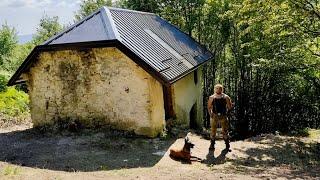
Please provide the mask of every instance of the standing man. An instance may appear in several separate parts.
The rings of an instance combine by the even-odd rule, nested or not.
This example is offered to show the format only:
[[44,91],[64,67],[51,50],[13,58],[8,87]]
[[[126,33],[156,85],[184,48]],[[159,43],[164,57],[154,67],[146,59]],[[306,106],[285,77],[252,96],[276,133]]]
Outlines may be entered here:
[[211,140],[211,144],[209,148],[209,150],[214,150],[215,148],[215,139],[217,128],[217,124],[220,122],[222,129],[223,138],[225,142],[226,146],[226,150],[230,148],[229,136],[228,131],[229,125],[227,117],[227,111],[231,110],[232,106],[231,98],[227,95],[223,93],[223,86],[220,84],[216,84],[214,87],[214,94],[209,97],[208,104],[208,111],[210,116],[211,128],[211,136],[210,134]]

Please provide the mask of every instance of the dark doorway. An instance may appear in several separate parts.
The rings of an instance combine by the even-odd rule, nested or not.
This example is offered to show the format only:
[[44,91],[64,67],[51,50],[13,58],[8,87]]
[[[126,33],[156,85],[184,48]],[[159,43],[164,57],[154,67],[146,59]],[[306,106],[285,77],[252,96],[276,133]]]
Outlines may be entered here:
[[164,101],[165,115],[165,119],[167,120],[171,118],[175,118],[175,113],[173,107],[173,87],[171,86],[163,86],[163,95]]
[[195,103],[192,107],[189,113],[190,122],[189,123],[190,129],[197,129],[198,127],[196,120],[197,118],[197,104]]

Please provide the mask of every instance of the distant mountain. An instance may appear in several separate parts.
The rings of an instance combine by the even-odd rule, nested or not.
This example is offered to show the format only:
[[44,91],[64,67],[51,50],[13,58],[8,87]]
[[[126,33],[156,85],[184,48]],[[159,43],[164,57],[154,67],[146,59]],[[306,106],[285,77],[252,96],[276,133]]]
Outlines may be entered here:
[[23,44],[28,42],[32,40],[32,38],[33,34],[28,34],[26,35],[18,35],[18,42],[19,44]]

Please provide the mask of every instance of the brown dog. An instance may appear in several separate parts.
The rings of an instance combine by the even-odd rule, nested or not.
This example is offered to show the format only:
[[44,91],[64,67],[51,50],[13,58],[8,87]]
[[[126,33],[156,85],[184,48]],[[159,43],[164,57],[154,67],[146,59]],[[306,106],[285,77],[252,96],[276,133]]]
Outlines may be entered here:
[[196,158],[196,160],[201,160],[201,159],[194,156],[191,156],[191,150],[194,146],[194,144],[190,142],[188,137],[185,137],[185,143],[182,149],[180,150],[170,149],[170,156],[172,159],[185,161],[186,162],[191,163],[191,159],[194,158]]

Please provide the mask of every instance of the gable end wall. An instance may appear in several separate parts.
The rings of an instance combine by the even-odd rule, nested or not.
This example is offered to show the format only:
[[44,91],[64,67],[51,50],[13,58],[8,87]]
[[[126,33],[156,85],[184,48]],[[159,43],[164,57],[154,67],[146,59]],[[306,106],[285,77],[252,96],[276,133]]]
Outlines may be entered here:
[[197,72],[197,76],[198,80],[197,84],[195,84],[194,79],[194,72],[189,74],[183,78],[178,81],[173,85],[174,97],[173,101],[174,105],[174,110],[176,114],[176,119],[177,123],[189,127],[190,123],[190,112],[194,104],[196,109],[196,114],[194,118],[195,123],[196,123],[198,128],[203,126],[203,98],[202,81],[203,83],[202,76],[202,67],[200,67],[196,70]]
[[33,66],[27,74],[23,74],[24,79],[27,79],[29,91],[31,112],[32,119],[35,126],[51,125],[58,121],[72,121],[77,120],[87,126],[98,126],[106,124],[118,129],[131,130],[138,134],[145,135],[153,137],[162,132],[164,124],[164,111],[163,102],[162,85],[125,55],[116,48],[96,48],[85,50],[69,50],[50,52],[44,52],[40,54],[39,59]]

